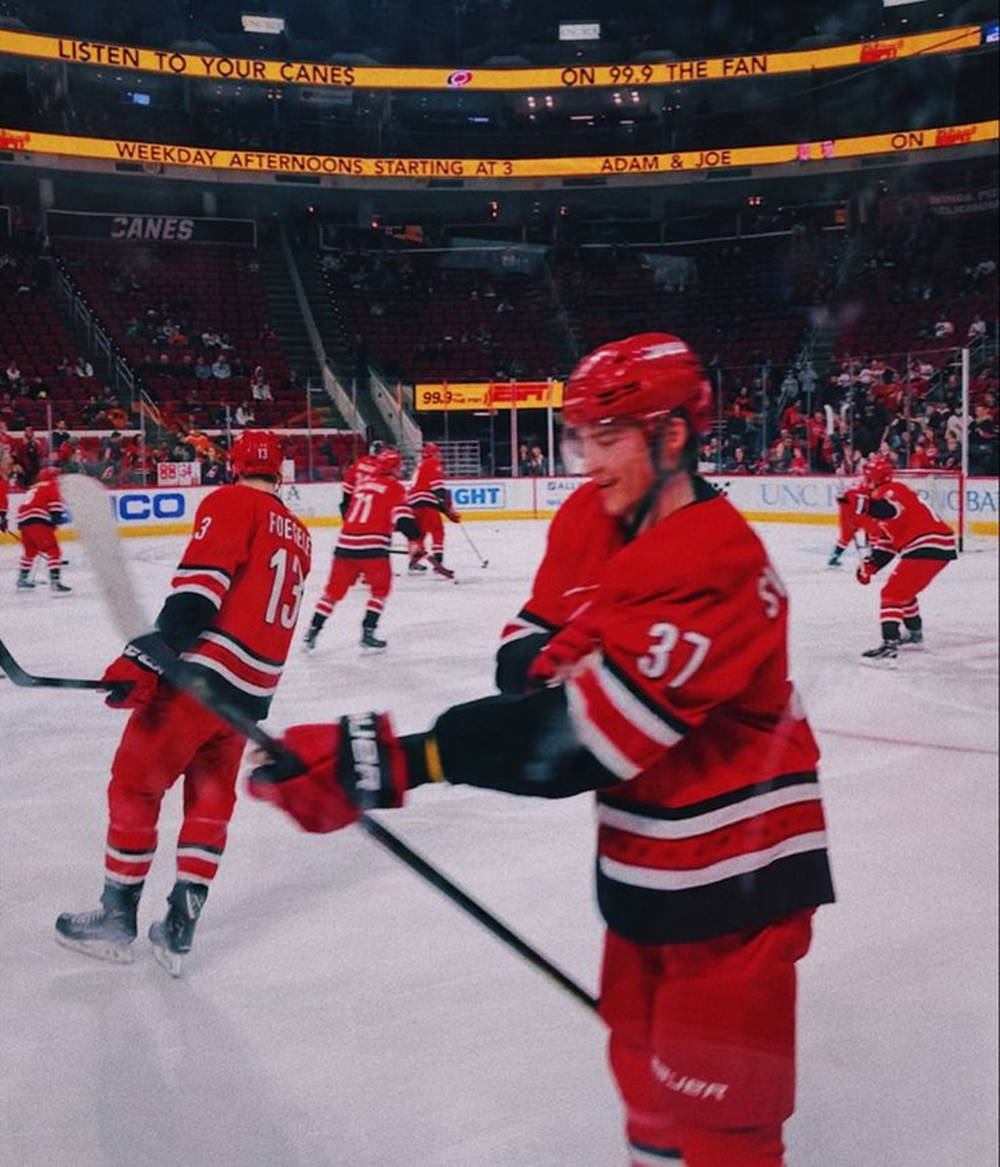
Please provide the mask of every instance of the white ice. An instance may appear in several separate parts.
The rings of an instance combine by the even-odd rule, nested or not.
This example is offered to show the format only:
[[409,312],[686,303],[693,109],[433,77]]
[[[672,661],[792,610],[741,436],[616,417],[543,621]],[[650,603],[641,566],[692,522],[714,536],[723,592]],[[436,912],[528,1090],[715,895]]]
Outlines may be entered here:
[[[243,799],[183,979],[174,982],[153,962],[144,936],[171,883],[180,790],[166,795],[158,859],[142,905],[136,964],[114,967],[56,947],[52,926],[59,911],[94,908],[101,885],[107,768],[125,717],[91,693],[19,689],[3,679],[0,800],[0,1162],[6,1167],[223,1167],[261,1164],[276,1167],[607,1167],[624,1163],[618,1100],[606,1073],[600,1023],[358,831],[307,837],[267,806]],[[838,904],[819,911],[813,950],[801,965],[799,1102],[786,1134],[791,1167],[984,1167],[995,1162],[997,1115],[997,559],[995,550],[966,556],[945,570],[925,596],[928,649],[889,673],[859,668],[858,654],[878,641],[877,590],[857,587],[850,569],[826,570],[830,529],[770,526],[761,529],[792,596],[794,674],[819,736]],[[338,609],[311,658],[295,647],[269,724],[274,727],[370,708],[391,709],[403,731],[422,729],[449,703],[490,692],[493,650],[500,624],[521,605],[544,542],[545,523],[468,524],[489,566],[481,569],[459,529],[449,528],[449,552],[460,586],[434,578],[398,578],[383,621],[389,651],[363,659],[359,652],[360,592]],[[589,798],[537,803],[460,788],[421,790],[383,821],[579,981],[595,990],[602,934],[592,895],[593,820]],[[0,634],[31,672],[95,675],[119,650],[80,543],[68,543],[70,598],[12,592],[17,548],[0,547]],[[156,611],[183,541],[165,538],[125,542],[148,611]],[[319,531],[303,621],[322,587],[334,532]]]

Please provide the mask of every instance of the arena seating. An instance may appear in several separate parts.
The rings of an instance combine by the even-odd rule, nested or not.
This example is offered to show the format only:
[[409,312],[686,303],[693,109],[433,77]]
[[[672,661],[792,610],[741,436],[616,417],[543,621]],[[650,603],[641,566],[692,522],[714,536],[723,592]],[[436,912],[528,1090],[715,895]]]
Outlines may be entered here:
[[[5,371],[12,359],[23,374],[24,386],[22,392],[10,394],[13,400],[5,405],[2,420],[20,425],[45,426],[50,403],[56,420],[63,417],[72,427],[84,425],[82,409],[87,400],[101,393],[103,385],[98,378],[59,375],[56,368],[63,359],[75,360],[79,347],[61,323],[54,300],[42,289],[41,270],[36,261],[22,259],[0,267],[0,382],[7,391]],[[35,384],[38,377],[45,384],[43,389]],[[17,290],[30,285],[30,290]]]
[[[253,414],[260,425],[281,425],[303,409],[303,392],[289,385],[289,370],[276,338],[268,335],[266,301],[258,274],[256,256],[250,248],[82,241],[56,239],[52,243],[71,277],[156,402],[200,426],[214,423],[225,403],[234,408],[252,398],[250,383],[255,368],[262,368],[274,401],[253,401]],[[193,368],[199,357],[211,365],[219,349],[203,345],[200,335],[208,330],[229,340],[228,360],[234,375],[225,381],[196,379]],[[181,326],[188,343],[168,345],[157,333],[168,318]]]
[[443,267],[438,253],[381,253],[346,254],[326,271],[327,284],[348,333],[357,345],[362,339],[370,356],[387,375],[411,381],[482,381],[516,376],[522,379],[543,379],[560,371],[559,350],[549,330],[557,310],[542,282],[524,274],[495,275],[485,268]]

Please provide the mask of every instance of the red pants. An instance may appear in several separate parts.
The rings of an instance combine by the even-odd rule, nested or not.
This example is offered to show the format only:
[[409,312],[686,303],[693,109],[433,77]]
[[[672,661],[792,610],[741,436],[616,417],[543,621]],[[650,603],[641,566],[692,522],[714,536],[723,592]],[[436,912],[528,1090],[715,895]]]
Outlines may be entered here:
[[951,560],[914,558],[900,558],[882,589],[880,599],[880,621],[901,623],[904,619],[912,619],[919,616],[919,607],[916,597]]
[[443,554],[444,542],[444,529],[441,511],[435,507],[426,506],[415,506],[413,510],[417,526],[420,533],[420,546],[424,548],[426,537],[430,537],[432,554]]
[[188,695],[162,687],[151,704],[132,713],[114,758],[108,790],[109,820],[106,856],[106,876],[121,883],[142,884],[150,868],[157,843],[157,824],[163,795],[183,773],[184,814],[177,845],[177,878],[210,885],[226,844],[227,828],[236,802],[236,782],[245,740]]
[[19,566],[21,570],[29,570],[37,556],[41,555],[47,558],[50,569],[57,566],[61,556],[53,527],[43,522],[32,522],[18,529],[22,544],[22,554]]
[[364,579],[370,589],[370,597],[366,607],[368,611],[381,613],[392,588],[392,576],[388,555],[368,558],[349,558],[334,555],[330,575],[323,594],[317,604],[316,611],[325,616],[329,616],[335,604],[340,601],[359,579]]
[[645,1161],[640,1150],[680,1148],[686,1167],[778,1167],[783,1161],[782,1124],[794,1111],[796,962],[810,945],[812,911],[790,915],[756,932],[739,933],[700,943],[659,946],[638,945],[609,932],[606,937],[601,992],[601,1013],[610,1028],[609,1059],[626,1109],[626,1131],[637,1161]]

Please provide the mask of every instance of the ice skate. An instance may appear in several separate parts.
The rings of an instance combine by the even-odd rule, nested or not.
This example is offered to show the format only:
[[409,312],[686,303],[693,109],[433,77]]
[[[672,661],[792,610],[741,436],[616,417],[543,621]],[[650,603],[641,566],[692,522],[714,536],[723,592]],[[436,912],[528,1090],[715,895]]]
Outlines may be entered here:
[[455,580],[455,573],[444,566],[441,553],[435,553],[431,558],[431,567],[434,573],[446,579],[451,580]]
[[361,642],[362,648],[371,651],[377,651],[384,650],[387,646],[387,641],[376,636],[373,629],[365,628],[362,635]]
[[21,573],[16,582],[16,590],[31,590],[35,588],[35,583],[27,578],[26,573]]
[[195,927],[209,890],[205,885],[178,880],[168,898],[169,910],[164,920],[154,922],[151,926],[148,935],[152,945],[155,959],[172,977],[181,976],[183,958],[191,949]]
[[418,558],[411,558],[408,564],[408,572],[416,574],[419,573],[425,573],[427,570],[427,566]]
[[319,629],[315,627],[310,627],[303,641],[303,647],[310,652],[315,649],[318,635]]
[[885,641],[878,647],[865,651],[862,655],[862,664],[871,667],[887,669],[894,669],[898,667],[898,660],[899,640]]
[[65,912],[58,917],[55,925],[57,942],[67,948],[107,961],[126,964],[134,961],[133,942],[136,936],[136,912],[143,885],[120,885],[107,881],[101,899],[101,908],[90,912],[73,914]]
[[901,647],[907,648],[912,650],[916,649],[918,650],[923,649],[924,643],[922,630],[904,630],[899,643]]
[[72,592],[72,588],[64,584],[60,580],[56,579],[50,581],[50,594],[54,597],[61,598]]
[[837,567],[842,566],[842,558],[844,549],[836,546],[827,562],[827,567]]

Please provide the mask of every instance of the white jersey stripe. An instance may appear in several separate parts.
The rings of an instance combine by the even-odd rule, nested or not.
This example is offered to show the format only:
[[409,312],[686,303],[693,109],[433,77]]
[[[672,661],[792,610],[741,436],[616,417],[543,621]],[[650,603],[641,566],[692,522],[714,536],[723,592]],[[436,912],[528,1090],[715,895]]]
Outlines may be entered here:
[[820,800],[820,791],[817,782],[794,785],[767,792],[716,810],[681,820],[664,820],[598,803],[597,816],[599,824],[651,839],[666,840],[677,840],[693,838],[780,808]]
[[815,831],[791,837],[764,849],[739,855],[702,868],[675,870],[664,870],[628,864],[602,856],[599,861],[601,872],[609,879],[632,886],[656,891],[682,891],[705,886],[727,879],[761,870],[778,860],[805,853],[826,850],[826,831]]
[[179,566],[174,573],[175,577],[196,576],[201,576],[210,578],[228,590],[231,584],[231,578],[223,571],[209,568],[187,567]]
[[641,768],[619,750],[617,746],[606,737],[588,715],[586,701],[575,680],[570,680],[566,687],[568,711],[575,734],[582,745],[591,752],[605,768],[622,780],[628,780],[640,773]]
[[654,742],[668,748],[680,741],[682,736],[629,691],[606,667],[602,657],[598,667],[589,666],[595,679],[609,701],[621,715]]
[[208,628],[198,639],[215,644],[232,654],[236,659],[260,672],[273,674],[277,679],[281,674],[285,665],[266,661],[250,652],[230,638]]
[[192,583],[185,583],[174,587],[171,594],[196,594],[202,596],[210,601],[216,609],[221,609],[222,597],[208,588]]
[[249,695],[267,697],[271,697],[277,688],[278,677],[271,686],[262,686],[256,685],[237,675],[221,663],[213,658],[204,656],[196,651],[192,651],[182,654],[182,659],[189,662],[209,669],[217,674],[230,684]]

